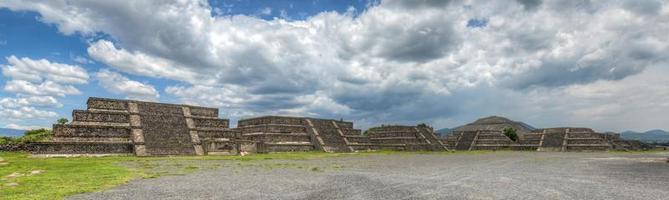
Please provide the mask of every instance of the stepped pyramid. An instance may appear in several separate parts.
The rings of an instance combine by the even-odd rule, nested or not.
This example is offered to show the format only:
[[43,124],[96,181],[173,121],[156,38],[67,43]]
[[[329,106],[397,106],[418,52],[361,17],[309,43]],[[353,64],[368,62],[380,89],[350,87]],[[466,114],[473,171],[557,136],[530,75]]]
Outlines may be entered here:
[[29,144],[29,148],[33,153],[42,154],[134,154],[138,156],[173,155],[203,155],[209,152],[224,152],[231,153],[238,150],[240,142],[232,141],[239,135],[233,130],[228,128],[229,123],[228,119],[218,119],[218,108],[209,108],[196,106],[101,98],[90,97],[87,102],[88,110],[73,110],[73,120],[70,124],[54,125],[53,130],[54,136],[50,141],[33,143]]
[[[640,149],[644,146],[637,141],[622,140],[615,134],[597,133],[591,129],[587,128],[573,127],[567,127],[536,129],[522,122],[513,121],[503,117],[495,116],[491,116],[476,120],[476,121],[454,129],[453,133],[446,137],[443,141],[449,148],[457,150],[497,150],[501,149],[522,150],[555,151],[604,151],[612,149],[627,150],[633,150]],[[518,140],[514,142],[502,133],[505,128],[511,128],[515,129],[518,135]]]
[[419,126],[411,126],[391,125],[389,126],[373,127],[368,130],[369,139],[371,144],[374,144],[380,147],[386,146],[387,147],[402,147],[399,149],[410,150],[419,150],[442,151],[449,150],[434,133],[433,129],[429,127]]
[[258,141],[262,143],[262,148],[260,151],[266,152],[285,151],[304,151],[317,150],[329,152],[350,152],[354,150],[349,147],[345,135],[350,134],[359,134],[361,130],[353,129],[353,123],[339,120],[322,119],[298,117],[280,116],[264,116],[255,118],[243,119],[239,121],[237,130],[241,132],[242,138],[249,140]]

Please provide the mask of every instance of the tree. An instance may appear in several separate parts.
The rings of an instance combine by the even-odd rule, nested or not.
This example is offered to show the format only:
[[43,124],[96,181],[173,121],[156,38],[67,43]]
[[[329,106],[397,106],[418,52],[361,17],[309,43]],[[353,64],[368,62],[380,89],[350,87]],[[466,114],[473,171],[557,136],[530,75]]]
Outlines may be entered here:
[[509,128],[504,128],[503,131],[504,135],[505,135],[511,139],[512,141],[516,141],[518,140],[518,136],[515,129],[508,127]]
[[61,125],[65,124],[69,122],[69,120],[65,118],[61,118],[57,120],[57,124],[61,124]]

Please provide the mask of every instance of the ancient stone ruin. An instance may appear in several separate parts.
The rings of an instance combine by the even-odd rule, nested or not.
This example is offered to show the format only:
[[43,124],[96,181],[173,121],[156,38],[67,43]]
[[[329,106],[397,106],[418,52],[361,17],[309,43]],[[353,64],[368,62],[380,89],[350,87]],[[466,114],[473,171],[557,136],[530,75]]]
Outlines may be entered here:
[[418,150],[441,151],[448,150],[441,140],[435,136],[432,128],[424,126],[407,126],[394,125],[390,126],[385,126],[370,128],[368,132],[370,143],[375,144],[378,146],[385,145],[388,147],[401,147],[398,149],[411,150]]
[[[464,126],[457,128],[443,140],[448,148],[456,150],[499,150],[503,149],[514,150],[557,151],[592,151],[621,150],[636,150],[646,148],[641,142],[621,139],[618,134],[604,133],[598,133],[589,128],[568,127],[537,129],[521,122],[516,122],[502,117],[494,116],[482,118]],[[517,131],[518,137],[517,141],[513,141],[502,132],[506,128],[512,128]]]
[[[524,123],[495,116],[480,119],[474,122],[457,128],[445,138],[437,138],[432,128],[426,125],[412,126],[388,125],[370,128],[365,136],[350,122],[341,120],[280,116],[265,116],[240,120],[236,128],[229,128],[229,119],[218,119],[218,109],[197,106],[99,98],[88,98],[87,110],[73,110],[73,121],[69,124],[57,124],[53,126],[54,137],[50,141],[29,143],[27,149],[37,154],[133,154],[139,156],[184,155],[206,155],[216,154],[231,155],[247,152],[320,151],[329,152],[348,152],[376,150],[435,151],[460,150],[497,150],[576,151],[635,150],[645,148],[644,143],[621,139],[618,134],[604,133],[597,133],[591,129],[570,127],[537,129]],[[503,131],[507,127],[517,131],[518,137],[515,141],[506,136]]]
[[139,156],[160,155],[203,155],[211,149],[216,149],[221,146],[236,145],[233,139],[237,137],[237,133],[228,127],[228,119],[218,119],[218,109],[184,105],[167,104],[137,101],[97,98],[89,98],[87,104],[87,110],[73,110],[73,120],[70,124],[54,125],[53,130],[54,136],[50,141],[31,144],[29,148],[35,153],[46,154],[117,154],[121,153],[134,154]]
[[362,136],[360,129],[354,129],[352,121],[335,120],[299,117],[267,116],[239,120],[237,128],[230,128],[228,119],[218,119],[218,109],[195,106],[100,98],[91,98],[87,102],[87,110],[73,110],[73,120],[70,124],[54,125],[53,129],[54,137],[49,141],[29,144],[29,150],[37,154],[133,154],[139,156],[182,155],[233,154],[245,152],[313,151],[338,152],[350,152],[364,150],[394,149],[399,150],[435,150],[442,151],[447,149],[434,134],[432,129],[427,127],[397,126],[385,126],[370,129],[370,136]]

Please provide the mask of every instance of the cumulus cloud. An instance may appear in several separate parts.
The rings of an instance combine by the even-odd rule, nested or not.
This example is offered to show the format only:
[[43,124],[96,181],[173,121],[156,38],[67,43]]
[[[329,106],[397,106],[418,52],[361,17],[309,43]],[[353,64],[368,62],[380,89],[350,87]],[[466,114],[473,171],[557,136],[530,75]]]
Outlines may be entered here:
[[159,95],[158,91],[151,85],[131,80],[124,76],[118,73],[105,69],[104,69],[96,73],[96,77],[99,82],[101,86],[110,92],[116,94],[122,94],[127,95],[127,98],[137,100],[144,100],[155,101],[158,99]]
[[50,111],[46,111],[37,109],[33,107],[20,107],[15,109],[13,108],[6,108],[2,106],[0,106],[0,115],[4,118],[28,119],[43,119],[57,117],[57,113]]
[[12,123],[10,123],[6,125],[5,128],[15,129],[22,130],[32,130],[37,129],[44,128],[46,127],[31,125],[23,125]]
[[78,89],[73,86],[69,85],[62,85],[52,81],[45,81],[41,83],[37,84],[30,82],[22,80],[11,80],[6,83],[4,89],[5,91],[17,93],[21,94],[41,96],[58,96],[62,97],[66,95],[76,95],[81,93]]
[[[197,102],[234,110],[242,114],[267,110],[326,116],[340,115],[371,122],[387,121],[407,122],[412,119],[445,122],[462,112],[491,113],[475,110],[540,105],[577,109],[570,102],[552,103],[555,99],[535,98],[534,94],[555,97],[571,87],[594,85],[603,82],[617,83],[642,74],[652,67],[666,62],[669,49],[668,24],[669,10],[662,1],[551,1],[521,0],[510,2],[494,1],[475,4],[469,1],[405,1],[389,0],[374,4],[360,14],[325,12],[298,21],[282,19],[265,20],[250,16],[212,15],[214,9],[205,1],[2,1],[0,6],[15,10],[28,10],[40,13],[42,22],[53,24],[64,34],[79,33],[86,36],[105,33],[113,39],[93,39],[88,49],[90,58],[126,73],[181,81],[178,85],[167,87],[165,92],[187,102]],[[598,106],[586,100],[594,110],[571,113],[584,118],[588,112],[604,116],[626,109],[615,104]],[[558,113],[563,111],[522,109],[508,112],[515,116],[528,116],[529,111]],[[466,25],[473,19],[487,19],[474,27]],[[519,103],[493,100],[501,97],[513,99]],[[609,99],[599,99],[605,102],[615,102]],[[31,78],[17,73],[17,77]]]
[[24,57],[20,59],[13,55],[6,58],[9,64],[1,66],[3,75],[11,80],[7,81],[4,87],[5,91],[26,95],[35,96],[57,96],[61,97],[68,95],[80,94],[80,91],[72,85],[87,83],[89,77],[85,69],[78,66],[51,62],[45,59],[36,60]]
[[58,63],[53,63],[45,59],[34,60],[26,57],[20,59],[13,55],[6,58],[9,65],[2,66],[2,71],[4,76],[17,80],[23,80],[33,82],[41,82],[45,80],[61,83],[82,84],[86,84],[89,77],[86,70],[78,66]]
[[31,119],[46,119],[59,116],[54,112],[47,109],[59,108],[63,106],[55,97],[64,97],[68,95],[77,95],[82,93],[73,85],[79,85],[88,83],[89,76],[85,69],[78,66],[52,62],[45,59],[18,58],[13,56],[6,57],[7,65],[1,65],[3,75],[8,78],[3,87],[4,91],[14,94],[15,97],[5,97],[0,100],[0,114],[3,118],[12,120]]
[[16,108],[28,106],[35,106],[58,107],[62,107],[62,103],[61,105],[54,97],[48,96],[29,96],[31,97],[9,98],[4,98],[0,99],[0,106],[2,106],[6,108]]

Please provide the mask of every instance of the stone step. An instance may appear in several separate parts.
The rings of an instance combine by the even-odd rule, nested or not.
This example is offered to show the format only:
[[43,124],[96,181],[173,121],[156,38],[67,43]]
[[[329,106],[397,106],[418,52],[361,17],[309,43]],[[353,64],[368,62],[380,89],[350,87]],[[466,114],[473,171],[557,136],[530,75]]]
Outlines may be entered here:
[[301,151],[311,151],[315,149],[313,145],[310,143],[264,143],[263,145],[264,147],[266,152],[282,152]]
[[277,133],[304,133],[308,130],[306,130],[306,126],[300,125],[292,125],[272,124],[268,124],[264,125],[253,125],[237,128],[239,130],[244,133],[260,132]]
[[49,141],[54,142],[68,142],[95,143],[128,143],[132,142],[130,138],[128,137],[54,137]]
[[304,134],[287,134],[265,133],[254,133],[252,134],[243,134],[243,138],[250,140],[256,141],[271,142],[306,142],[311,143],[311,138],[306,133]]
[[419,139],[414,136],[410,137],[370,137],[371,140],[386,140],[403,139]]
[[570,137],[565,139],[570,140],[598,140],[603,141],[603,138],[595,137],[584,137],[574,138]]
[[128,105],[127,102],[128,101],[111,99],[97,98],[92,97],[88,99],[87,104],[88,109],[109,110],[127,110]]
[[229,130],[225,131],[197,131],[197,133],[200,139],[207,138],[236,138],[240,136],[241,135],[237,132],[233,130]]
[[28,149],[30,149],[31,153],[38,154],[128,154],[133,153],[133,147],[132,143],[126,142],[39,142],[35,143],[28,143]]
[[267,116],[263,116],[265,117],[260,117],[249,119],[245,119],[239,120],[238,125],[238,127],[244,127],[252,125],[271,124],[276,124],[297,125],[304,125],[306,124],[304,120],[304,118],[296,117],[287,117]]
[[500,146],[509,147],[512,145],[510,144],[476,144],[473,146],[484,147],[498,147]]
[[107,127],[111,128],[115,127],[124,128],[129,128],[131,124],[127,123],[123,123],[103,122],[98,122],[78,121],[74,121],[69,124],[63,124],[65,125],[69,125],[72,127],[98,127],[107,128]]
[[565,146],[572,147],[608,147],[611,145],[603,143],[601,144],[568,144]]
[[125,113],[121,112],[98,111],[76,110],[74,110],[72,114],[74,122],[98,122],[121,123],[129,123],[129,115],[126,111]]
[[196,118],[191,119],[193,120],[195,127],[200,128],[229,128],[229,121],[226,119],[222,119]]
[[192,130],[199,131],[213,131],[228,132],[232,132],[237,131],[229,128],[217,127],[197,127],[192,129]]
[[130,130],[129,126],[109,126],[103,125],[91,126],[72,124],[66,124],[62,125],[53,125],[53,133],[55,137],[130,137]]

